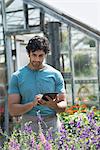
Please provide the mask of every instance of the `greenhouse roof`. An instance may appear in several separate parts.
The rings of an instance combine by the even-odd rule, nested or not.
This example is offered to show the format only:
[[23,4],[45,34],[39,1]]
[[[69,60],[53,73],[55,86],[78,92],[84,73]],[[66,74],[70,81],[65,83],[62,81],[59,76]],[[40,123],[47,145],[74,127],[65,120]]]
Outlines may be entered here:
[[[50,0],[48,5],[48,1],[40,0],[5,0],[6,4],[7,19],[7,23],[11,26],[9,27],[12,28],[12,26],[16,26],[14,27],[17,28],[16,23],[17,21],[17,25],[20,25],[20,28],[22,28],[24,20],[23,19],[23,11],[22,13],[23,5],[23,1],[29,5],[27,6],[31,8],[34,10],[30,11],[30,15],[34,13],[31,11],[35,11],[36,8],[43,8],[47,14],[48,14],[58,19],[60,16],[61,20],[62,20],[66,22],[67,20],[67,22],[73,24],[71,25],[76,24],[80,27],[81,26],[86,29],[100,37],[100,32],[96,27],[96,29],[91,26],[88,25],[83,22],[80,21],[69,15],[68,16],[66,12],[65,14],[65,10],[63,14],[63,11],[64,9],[60,7],[61,12],[60,10],[59,12],[59,9],[55,6],[57,5],[54,5],[55,3],[50,3]],[[32,18],[30,16],[30,20],[32,19],[32,23],[34,22],[35,25],[37,25],[39,21],[39,17],[36,12],[36,17],[35,19],[32,15]],[[53,4],[53,6],[51,5]]]

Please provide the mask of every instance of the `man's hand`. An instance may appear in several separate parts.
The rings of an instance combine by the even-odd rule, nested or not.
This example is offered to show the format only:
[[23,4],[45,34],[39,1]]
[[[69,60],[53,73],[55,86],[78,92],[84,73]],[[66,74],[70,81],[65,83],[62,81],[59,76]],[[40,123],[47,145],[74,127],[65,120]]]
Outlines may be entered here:
[[57,105],[58,100],[57,99],[53,99],[48,96],[45,97],[49,100],[47,101],[46,101],[42,99],[41,99],[37,102],[42,105],[47,106],[51,108]]
[[40,102],[43,95],[41,94],[39,94],[35,96],[35,100],[32,102],[35,107],[37,104],[41,104],[38,102]]
[[59,112],[64,112],[66,108],[67,104],[66,99],[66,97],[64,93],[60,93],[62,94],[58,94],[56,98],[57,99],[53,99],[48,96],[45,97],[49,100],[47,101],[46,101],[42,99],[39,100],[38,103],[44,106],[46,106],[50,108],[55,110],[56,112],[61,113]]

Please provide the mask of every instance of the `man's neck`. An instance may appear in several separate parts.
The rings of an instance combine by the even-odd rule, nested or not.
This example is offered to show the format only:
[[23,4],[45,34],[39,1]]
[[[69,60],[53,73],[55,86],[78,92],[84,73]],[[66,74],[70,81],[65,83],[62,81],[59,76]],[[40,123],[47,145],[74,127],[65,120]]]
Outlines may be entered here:
[[40,70],[44,68],[45,66],[42,64],[41,66],[37,67],[32,66],[31,62],[30,64],[29,62],[28,67],[32,70]]

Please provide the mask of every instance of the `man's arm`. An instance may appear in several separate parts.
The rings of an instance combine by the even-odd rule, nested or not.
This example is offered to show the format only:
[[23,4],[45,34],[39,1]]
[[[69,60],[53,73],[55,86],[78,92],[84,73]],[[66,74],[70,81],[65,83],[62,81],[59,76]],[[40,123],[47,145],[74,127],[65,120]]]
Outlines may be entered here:
[[10,94],[8,97],[8,106],[9,112],[11,116],[18,116],[22,115],[30,110],[36,105],[37,105],[37,103],[35,100],[33,103],[33,101],[26,104],[20,104],[21,96],[18,94]]

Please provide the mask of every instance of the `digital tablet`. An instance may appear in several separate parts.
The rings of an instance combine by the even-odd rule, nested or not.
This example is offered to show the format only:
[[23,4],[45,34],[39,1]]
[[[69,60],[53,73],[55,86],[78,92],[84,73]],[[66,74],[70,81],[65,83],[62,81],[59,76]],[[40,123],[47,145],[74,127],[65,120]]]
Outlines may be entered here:
[[42,99],[46,101],[48,101],[47,97],[45,96],[48,96],[53,99],[55,99],[58,93],[45,93],[44,95],[43,93]]

